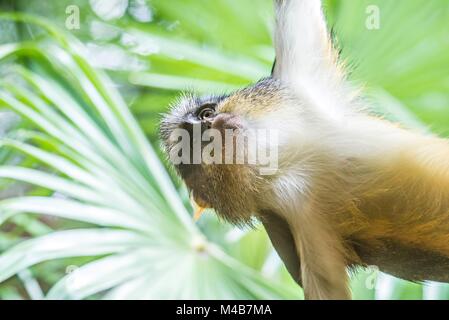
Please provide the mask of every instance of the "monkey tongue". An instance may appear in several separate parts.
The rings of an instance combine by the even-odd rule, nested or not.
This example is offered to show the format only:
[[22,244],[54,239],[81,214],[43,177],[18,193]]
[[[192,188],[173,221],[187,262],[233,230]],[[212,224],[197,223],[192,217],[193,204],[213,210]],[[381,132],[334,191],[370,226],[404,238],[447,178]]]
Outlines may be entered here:
[[198,221],[203,213],[205,209],[209,208],[210,207],[203,199],[196,197],[195,198],[192,194],[191,200],[191,204],[192,202],[194,209],[195,207],[194,220],[197,221]]
[[206,208],[200,207],[198,207],[195,211],[194,216],[194,220],[197,221],[199,220],[203,213]]

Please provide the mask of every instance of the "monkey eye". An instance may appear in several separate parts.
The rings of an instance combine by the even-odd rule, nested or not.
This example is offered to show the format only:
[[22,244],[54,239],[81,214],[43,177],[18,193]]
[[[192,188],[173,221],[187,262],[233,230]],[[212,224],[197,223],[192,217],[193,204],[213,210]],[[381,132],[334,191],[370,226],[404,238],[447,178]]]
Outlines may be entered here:
[[204,121],[211,120],[214,118],[215,114],[215,110],[214,105],[205,105],[198,113],[197,117],[201,120]]

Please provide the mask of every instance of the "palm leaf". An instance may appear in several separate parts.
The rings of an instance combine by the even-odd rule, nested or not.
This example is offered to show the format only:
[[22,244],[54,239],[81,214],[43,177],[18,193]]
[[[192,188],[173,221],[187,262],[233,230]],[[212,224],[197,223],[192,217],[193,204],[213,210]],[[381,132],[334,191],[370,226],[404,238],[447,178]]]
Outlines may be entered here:
[[[79,42],[40,19],[19,14],[6,17],[37,24],[49,32],[53,40],[39,43],[9,44],[0,49],[4,63],[25,56],[33,60],[32,68],[16,68],[16,77],[4,79],[0,93],[0,105],[17,112],[35,126],[33,131],[22,130],[11,134],[2,143],[2,148],[9,148],[38,162],[38,167],[0,166],[0,177],[39,186],[53,192],[50,196],[24,196],[0,201],[0,223],[12,219],[20,212],[60,217],[102,227],[55,231],[17,244],[0,256],[0,282],[36,264],[49,260],[80,256],[92,256],[94,260],[63,278],[48,292],[47,297],[56,299],[67,298],[80,299],[110,291],[105,297],[178,298],[290,298],[296,295],[288,288],[281,290],[278,285],[264,278],[256,271],[239,263],[217,246],[209,242],[193,222],[164,168],[122,99],[106,75],[90,66],[83,54],[83,47]],[[55,73],[59,75],[60,81],[54,81]]]

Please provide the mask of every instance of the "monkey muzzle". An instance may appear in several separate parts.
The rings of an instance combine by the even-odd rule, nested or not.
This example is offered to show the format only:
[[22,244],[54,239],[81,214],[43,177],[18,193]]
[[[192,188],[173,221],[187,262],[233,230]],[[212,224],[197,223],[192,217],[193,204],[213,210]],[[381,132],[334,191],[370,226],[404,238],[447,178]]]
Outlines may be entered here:
[[[207,117],[207,119],[201,120],[191,118],[184,122],[178,125],[178,129],[182,129],[184,136],[180,139],[176,136],[172,141],[178,144],[182,143],[179,149],[177,156],[181,156],[181,161],[174,165],[185,182],[191,193],[191,199],[192,205],[195,209],[194,219],[198,220],[205,209],[214,207],[207,198],[207,194],[215,191],[210,189],[210,183],[208,175],[209,165],[213,164],[226,165],[225,157],[226,149],[226,144],[225,137],[229,136],[229,132],[235,132],[243,127],[240,117],[232,114],[223,113]],[[216,158],[217,162],[209,163],[205,158],[204,148],[212,143],[218,142],[219,147],[213,149],[207,155],[212,157],[217,154],[221,154]],[[232,137],[233,145],[236,137]]]

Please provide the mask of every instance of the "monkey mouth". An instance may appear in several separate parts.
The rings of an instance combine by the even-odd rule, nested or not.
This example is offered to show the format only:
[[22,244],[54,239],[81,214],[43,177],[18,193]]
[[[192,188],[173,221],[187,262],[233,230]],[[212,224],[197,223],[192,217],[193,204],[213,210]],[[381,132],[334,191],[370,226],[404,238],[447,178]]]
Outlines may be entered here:
[[184,164],[176,166],[178,170],[186,184],[189,190],[190,196],[190,201],[195,211],[194,214],[194,220],[198,221],[205,209],[213,208],[209,201],[207,201],[205,196],[201,196],[204,194],[204,190],[201,190],[205,178],[205,174],[202,170],[201,165],[187,165]]
[[195,197],[192,191],[191,200],[192,205],[195,209],[194,214],[194,220],[197,221],[200,219],[204,211],[205,210],[211,207],[205,200],[200,197],[196,196]]
[[207,178],[205,173],[201,165],[197,164],[181,164],[176,166],[177,169],[187,186],[189,190],[191,202],[198,207],[205,208],[212,208],[209,202],[201,195],[204,191],[201,186],[207,183]]
[[212,208],[212,206],[205,200],[200,196],[193,191],[191,193],[191,200],[197,207],[205,209]]

